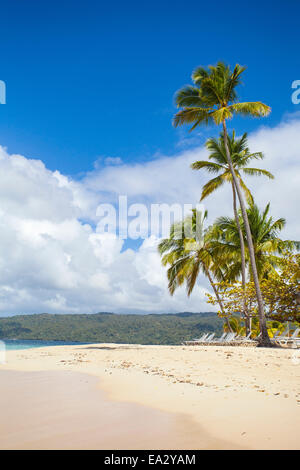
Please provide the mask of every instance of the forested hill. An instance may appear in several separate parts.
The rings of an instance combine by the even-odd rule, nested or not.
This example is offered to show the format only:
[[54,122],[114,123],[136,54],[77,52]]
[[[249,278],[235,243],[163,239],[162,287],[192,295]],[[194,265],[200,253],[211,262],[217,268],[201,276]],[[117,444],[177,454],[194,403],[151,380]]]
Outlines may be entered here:
[[125,315],[102,312],[95,314],[81,314],[75,315],[47,314],[21,315],[10,317],[0,318],[0,339],[32,339],[48,341],[101,342],[147,344],[179,344],[185,340],[198,337],[203,332],[213,332],[220,333],[222,329],[222,322],[215,313],[210,312],[196,313],[185,312],[173,314]]

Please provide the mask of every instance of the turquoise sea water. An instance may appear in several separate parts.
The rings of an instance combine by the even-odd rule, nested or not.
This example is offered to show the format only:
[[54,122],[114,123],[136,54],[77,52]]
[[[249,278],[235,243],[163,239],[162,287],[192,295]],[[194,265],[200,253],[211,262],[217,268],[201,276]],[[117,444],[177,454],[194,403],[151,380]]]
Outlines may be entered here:
[[3,338],[2,342],[4,342],[6,351],[7,350],[22,350],[31,348],[46,347],[52,346],[67,345],[73,345],[88,344],[86,343],[71,342],[55,341],[51,341],[29,340],[4,340]]

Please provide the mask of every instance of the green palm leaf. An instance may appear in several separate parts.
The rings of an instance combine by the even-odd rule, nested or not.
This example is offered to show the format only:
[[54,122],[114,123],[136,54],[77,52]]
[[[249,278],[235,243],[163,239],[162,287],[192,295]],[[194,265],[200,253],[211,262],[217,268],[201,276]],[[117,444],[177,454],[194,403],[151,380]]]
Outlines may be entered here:
[[271,108],[263,103],[259,102],[245,102],[241,103],[235,103],[229,106],[228,107],[231,113],[234,114],[239,114],[244,116],[261,117],[267,116],[271,111]]
[[197,161],[191,164],[191,168],[195,170],[206,169],[208,172],[213,173],[217,173],[222,170],[224,170],[224,166],[221,165],[217,163],[206,161]]
[[269,178],[270,179],[274,179],[274,175],[268,171],[263,169],[255,168],[242,168],[242,170],[246,175],[257,176],[265,176]]
[[225,183],[226,179],[224,178],[224,174],[212,179],[207,183],[203,186],[202,190],[201,199],[200,198],[201,202],[203,200],[217,189],[223,185]]

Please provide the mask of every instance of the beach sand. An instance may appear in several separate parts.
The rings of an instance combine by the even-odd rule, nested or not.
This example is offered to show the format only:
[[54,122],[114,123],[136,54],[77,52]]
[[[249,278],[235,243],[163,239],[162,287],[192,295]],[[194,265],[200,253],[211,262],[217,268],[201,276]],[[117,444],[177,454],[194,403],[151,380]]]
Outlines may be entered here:
[[96,344],[92,345],[62,346],[7,352],[6,363],[0,367],[1,403],[0,448],[74,448],[137,449],[141,448],[172,449],[300,449],[300,353],[294,350],[211,346],[202,347]]
[[[0,376],[1,385],[0,422],[0,449],[109,449],[167,449],[173,446],[185,449],[201,447],[209,448],[215,444],[214,439],[210,438],[188,417],[163,412],[139,405],[128,403],[114,402],[105,398],[104,393],[99,390],[97,378],[90,375],[67,371],[27,372],[1,371]],[[227,443],[217,442],[217,446],[223,448]]]

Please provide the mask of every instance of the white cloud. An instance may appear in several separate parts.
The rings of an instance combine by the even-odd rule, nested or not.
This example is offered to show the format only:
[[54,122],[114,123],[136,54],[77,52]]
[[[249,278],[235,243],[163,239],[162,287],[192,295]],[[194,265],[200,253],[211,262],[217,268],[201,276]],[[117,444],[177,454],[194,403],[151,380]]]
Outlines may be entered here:
[[272,214],[275,217],[285,217],[287,221],[287,225],[285,231],[285,236],[294,239],[300,239],[300,226],[298,214],[298,210],[300,201],[300,118],[297,114],[291,116],[274,129],[263,127],[255,133],[251,135],[250,142],[251,148],[254,152],[259,150],[264,152],[265,158],[260,166],[266,168],[274,174],[275,179],[271,181],[261,178],[255,179],[252,185],[258,204],[263,205],[270,201]]
[[[115,202],[119,194],[128,196],[129,202],[142,203],[194,204],[198,201],[202,186],[210,175],[190,170],[190,163],[207,156],[204,148],[190,149],[170,157],[160,156],[145,163],[115,165],[112,160],[108,166],[97,166],[79,182],[65,176],[58,172],[50,172],[41,161],[28,159],[19,155],[9,155],[5,149],[0,149],[0,314],[46,312],[71,313],[104,311],[127,312],[172,312],[185,310],[198,311],[212,309],[205,303],[205,291],[208,286],[206,279],[200,275],[199,283],[190,299],[186,297],[185,289],[181,289],[172,297],[168,294],[166,276],[157,253],[157,238],[146,239],[138,249],[127,248],[123,241],[111,235],[98,233],[97,228],[96,206],[100,202]],[[260,165],[275,173],[276,179],[270,182],[264,178],[249,178],[248,183],[255,193],[257,202],[262,206],[271,200],[271,213],[277,217],[285,216],[287,220],[286,236],[295,239],[300,239],[298,217],[300,177],[299,141],[300,131],[300,116],[290,116],[274,129],[263,127],[249,136],[252,150],[263,150],[267,158]],[[209,211],[209,222],[219,215],[231,214],[231,195],[229,185],[206,200],[206,207]]]

